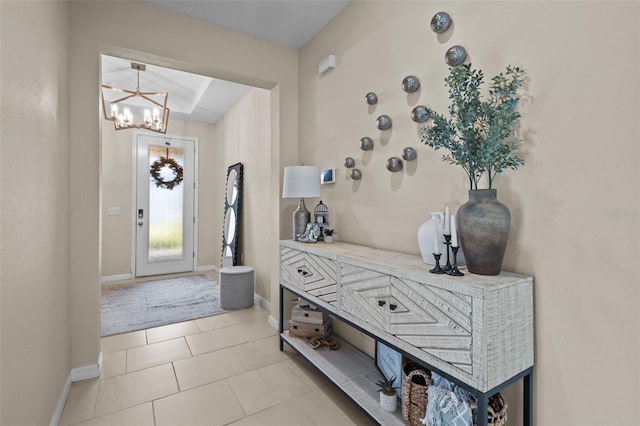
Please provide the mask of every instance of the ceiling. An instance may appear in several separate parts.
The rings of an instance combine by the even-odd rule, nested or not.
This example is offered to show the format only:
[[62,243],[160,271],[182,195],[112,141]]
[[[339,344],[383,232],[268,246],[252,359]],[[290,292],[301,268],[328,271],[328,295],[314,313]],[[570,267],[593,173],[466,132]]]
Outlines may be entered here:
[[[284,1],[262,0],[144,0],[147,2],[186,15],[241,32],[294,49],[299,49],[316,34],[348,4],[351,0],[296,0]],[[167,91],[170,114],[169,126],[172,119],[201,122],[215,124],[250,90],[249,86],[152,65],[146,63],[146,70],[140,72],[139,89],[144,92]],[[133,90],[137,87],[137,71],[132,69],[130,60],[106,56],[102,56],[102,83]]]

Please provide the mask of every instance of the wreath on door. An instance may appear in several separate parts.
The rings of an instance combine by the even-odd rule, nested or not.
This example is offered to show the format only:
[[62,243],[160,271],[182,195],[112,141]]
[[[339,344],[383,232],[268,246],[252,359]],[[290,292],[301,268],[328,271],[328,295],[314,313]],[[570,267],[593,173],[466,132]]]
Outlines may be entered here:
[[[179,165],[175,159],[169,158],[168,148],[167,151],[167,156],[155,161],[150,168],[150,173],[156,186],[166,188],[170,190],[179,185],[183,180],[183,168]],[[164,180],[161,172],[164,167],[168,167],[173,173],[173,179],[169,180]]]

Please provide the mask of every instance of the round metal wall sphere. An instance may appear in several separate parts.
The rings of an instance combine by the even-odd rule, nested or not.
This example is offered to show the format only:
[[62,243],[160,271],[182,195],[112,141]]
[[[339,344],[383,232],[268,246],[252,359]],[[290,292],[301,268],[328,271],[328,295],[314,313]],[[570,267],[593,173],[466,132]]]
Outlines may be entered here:
[[417,152],[414,148],[410,147],[406,147],[403,151],[402,158],[406,161],[412,161],[416,159],[417,157]]
[[390,128],[391,128],[392,124],[391,118],[387,115],[382,115],[377,118],[376,123],[376,127],[380,130],[386,130]]
[[451,22],[451,18],[449,14],[445,12],[438,12],[432,18],[430,26],[433,31],[438,34],[446,32],[450,26]]
[[465,60],[467,56],[467,52],[466,52],[465,48],[459,45],[455,45],[447,50],[445,57],[445,61],[448,65],[452,67],[456,67],[462,64]]
[[426,106],[422,105],[417,105],[411,112],[411,120],[417,123],[423,123],[427,121],[430,117],[431,112]]
[[360,180],[362,176],[361,173],[362,172],[358,169],[352,169],[350,173],[350,177],[354,180]]
[[374,144],[373,140],[369,137],[362,137],[360,141],[360,149],[364,151],[368,151],[372,149],[373,149]]
[[400,158],[396,157],[392,157],[387,160],[386,165],[387,170],[391,171],[392,172],[396,172],[400,171],[403,167],[402,161]]
[[344,166],[347,168],[353,168],[355,165],[355,160],[351,157],[346,157],[344,161]]
[[407,93],[413,93],[417,91],[420,87],[420,82],[418,78],[412,75],[405,77],[402,83],[402,89]]
[[377,96],[374,92],[370,92],[365,95],[365,97],[366,103],[369,105],[374,105],[376,104],[378,100]]

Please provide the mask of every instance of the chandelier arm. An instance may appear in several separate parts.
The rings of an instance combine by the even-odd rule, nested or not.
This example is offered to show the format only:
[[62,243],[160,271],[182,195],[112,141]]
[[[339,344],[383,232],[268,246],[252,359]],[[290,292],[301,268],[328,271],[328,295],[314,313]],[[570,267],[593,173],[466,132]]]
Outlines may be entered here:
[[139,93],[139,96],[146,100],[163,109],[168,109],[166,106],[166,100],[164,104],[162,104],[146,96],[145,95],[145,94],[149,94],[153,95],[157,93],[148,92],[146,93]]

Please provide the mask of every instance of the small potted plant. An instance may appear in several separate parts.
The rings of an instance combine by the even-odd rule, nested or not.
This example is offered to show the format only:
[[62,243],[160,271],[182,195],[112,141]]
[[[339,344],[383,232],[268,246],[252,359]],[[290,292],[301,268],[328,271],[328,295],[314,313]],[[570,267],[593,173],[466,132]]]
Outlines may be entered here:
[[396,377],[394,376],[389,379],[385,379],[381,380],[376,383],[379,387],[380,405],[382,409],[388,412],[394,412],[397,407],[397,388],[393,386]]
[[333,229],[329,229],[327,228],[323,230],[324,236],[324,242],[328,243],[332,243],[333,241],[333,235],[335,231]]

